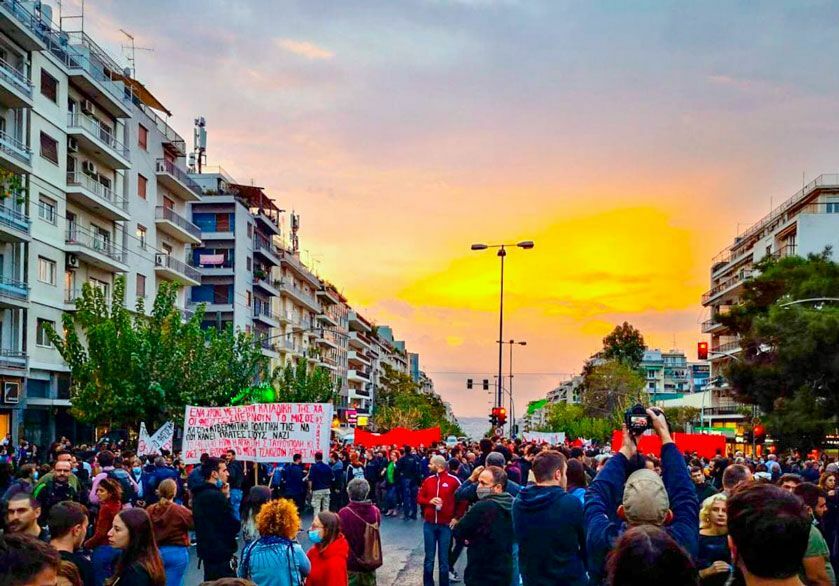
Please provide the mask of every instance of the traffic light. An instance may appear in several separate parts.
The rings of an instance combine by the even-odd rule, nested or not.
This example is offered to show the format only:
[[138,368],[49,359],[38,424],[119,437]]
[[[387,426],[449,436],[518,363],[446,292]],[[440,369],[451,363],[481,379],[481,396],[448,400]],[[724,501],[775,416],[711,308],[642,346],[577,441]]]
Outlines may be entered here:
[[505,408],[501,407],[502,408],[498,408],[498,425],[500,426],[504,426],[506,422],[507,418],[507,412]]
[[745,431],[744,431],[743,437],[744,441],[744,444],[750,444],[753,442],[754,436],[753,431],[749,430]]
[[471,379],[467,379],[467,389],[473,389],[473,379],[469,378]]
[[498,426],[498,409],[499,408],[495,407],[491,409],[491,414],[489,420],[489,421],[493,429]]
[[699,342],[697,345],[697,356],[699,360],[708,360],[708,342]]
[[489,380],[487,379],[483,379],[483,390],[487,391],[488,389],[489,391]]

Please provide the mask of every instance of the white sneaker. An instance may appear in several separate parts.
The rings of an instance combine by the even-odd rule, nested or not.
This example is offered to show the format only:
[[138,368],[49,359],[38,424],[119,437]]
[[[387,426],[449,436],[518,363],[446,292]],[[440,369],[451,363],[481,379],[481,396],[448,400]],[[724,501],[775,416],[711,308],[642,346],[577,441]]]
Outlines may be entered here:
[[450,570],[449,574],[449,578],[450,582],[459,582],[462,580],[461,579],[458,574],[455,570]]

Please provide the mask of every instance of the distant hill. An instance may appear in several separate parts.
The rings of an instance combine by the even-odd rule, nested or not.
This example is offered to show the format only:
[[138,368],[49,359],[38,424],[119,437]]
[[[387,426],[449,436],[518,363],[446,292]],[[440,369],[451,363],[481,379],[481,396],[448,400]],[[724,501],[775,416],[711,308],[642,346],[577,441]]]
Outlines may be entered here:
[[482,438],[489,428],[489,424],[488,417],[458,417],[458,422],[468,437],[475,439],[479,439]]

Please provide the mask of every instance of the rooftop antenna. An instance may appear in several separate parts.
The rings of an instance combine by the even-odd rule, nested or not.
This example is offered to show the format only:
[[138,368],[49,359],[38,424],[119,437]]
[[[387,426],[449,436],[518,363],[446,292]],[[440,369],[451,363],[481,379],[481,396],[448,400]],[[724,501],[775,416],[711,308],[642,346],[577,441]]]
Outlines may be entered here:
[[197,173],[201,175],[203,166],[206,165],[207,160],[206,155],[207,140],[206,123],[204,116],[200,116],[194,119],[194,149],[190,156],[190,168],[193,170],[197,169]]
[[124,29],[119,29],[129,40],[131,44],[125,45],[120,45],[124,53],[128,51],[126,58],[129,63],[129,67],[131,71],[131,78],[136,80],[136,52],[137,50],[153,52],[154,48],[140,47],[135,46],[135,37]]

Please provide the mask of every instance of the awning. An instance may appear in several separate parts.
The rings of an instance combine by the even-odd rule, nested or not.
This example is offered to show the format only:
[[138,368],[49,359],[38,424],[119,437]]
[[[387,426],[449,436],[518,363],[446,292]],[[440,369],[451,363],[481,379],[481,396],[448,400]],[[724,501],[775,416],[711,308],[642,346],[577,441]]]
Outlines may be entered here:
[[168,116],[173,115],[142,83],[123,74],[118,72],[110,72],[113,78],[121,81],[131,88],[133,93],[142,103],[151,108],[165,113]]

